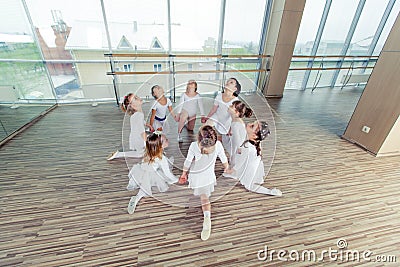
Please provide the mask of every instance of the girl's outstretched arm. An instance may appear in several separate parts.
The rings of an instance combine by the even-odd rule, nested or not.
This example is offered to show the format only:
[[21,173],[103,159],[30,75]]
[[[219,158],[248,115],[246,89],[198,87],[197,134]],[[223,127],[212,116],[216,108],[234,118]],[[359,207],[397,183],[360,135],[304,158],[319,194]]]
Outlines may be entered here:
[[[154,123],[156,112],[156,110],[154,109],[152,109],[151,117],[150,118],[150,122],[151,128],[154,128],[152,126]],[[157,129],[152,129],[154,130],[155,130]]]
[[194,151],[196,143],[192,142],[190,146],[188,151],[187,156],[184,162],[183,170],[182,174],[179,179],[179,183],[182,184],[186,183],[187,179],[187,174],[189,169],[192,162],[195,157]]
[[[154,130],[153,126],[147,123],[146,122],[145,126],[149,127],[150,131],[153,132]],[[145,137],[145,139],[146,139],[146,138]]]
[[174,119],[174,120],[178,122],[179,121],[179,117],[178,117],[174,114],[172,106],[168,106],[168,109],[171,115]]
[[204,120],[205,123],[217,110],[218,108],[218,105],[214,105],[207,116]]

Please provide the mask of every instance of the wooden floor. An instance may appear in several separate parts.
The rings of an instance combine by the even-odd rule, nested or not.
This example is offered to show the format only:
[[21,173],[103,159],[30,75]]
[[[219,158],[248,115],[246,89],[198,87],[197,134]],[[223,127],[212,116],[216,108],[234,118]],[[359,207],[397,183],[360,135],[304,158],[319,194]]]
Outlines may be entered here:
[[[400,260],[400,157],[376,158],[358,147],[340,139],[361,93],[358,89],[337,90],[321,89],[314,92],[285,91],[285,98],[268,100],[273,113],[266,112],[263,100],[255,95],[243,96],[255,110],[258,118],[268,120],[274,132],[264,146],[265,166],[271,166],[265,185],[283,190],[283,197],[279,198],[251,193],[227,178],[218,178],[217,190],[212,199],[212,235],[208,241],[201,241],[202,213],[198,205],[198,199],[192,196],[190,190],[174,185],[170,193],[142,200],[132,216],[126,212],[127,203],[134,192],[126,191],[128,168],[136,161],[124,160],[106,161],[107,154],[121,146],[121,132],[124,114],[112,104],[59,106],[0,149],[0,266],[279,266],[289,264],[303,266],[315,264],[307,261],[278,261],[276,253],[273,261],[258,261],[257,252],[268,246],[268,250],[299,250],[315,250],[318,256],[322,250],[337,249],[337,239],[346,239],[349,250],[372,251],[371,259],[378,255],[393,255],[397,257],[397,267]],[[185,143],[178,147],[172,131],[167,155],[175,157],[177,175],[187,148],[194,135],[184,130]],[[365,266],[383,266],[389,263],[330,261],[325,254],[324,265]],[[217,164],[217,174],[221,174],[221,165]],[[270,114],[274,114],[275,126]]]

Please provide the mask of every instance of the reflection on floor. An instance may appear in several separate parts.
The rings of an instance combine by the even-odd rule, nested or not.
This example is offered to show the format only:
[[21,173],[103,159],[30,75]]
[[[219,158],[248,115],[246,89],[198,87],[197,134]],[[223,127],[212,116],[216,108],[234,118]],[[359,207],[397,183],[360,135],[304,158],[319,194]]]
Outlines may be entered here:
[[[232,180],[219,177],[216,193],[212,196],[212,233],[208,242],[201,241],[202,215],[197,198],[191,196],[191,191],[181,186],[172,187],[169,200],[159,195],[142,200],[132,216],[125,211],[132,192],[126,191],[128,169],[134,161],[117,160],[107,163],[106,156],[121,144],[121,135],[127,127],[122,124],[124,116],[115,105],[104,104],[94,107],[87,105],[60,106],[0,149],[0,266],[145,266],[149,265],[168,266],[264,266],[270,262],[271,250],[286,250],[284,258],[297,265],[309,266],[311,262],[301,260],[302,250],[314,251],[319,258],[323,250],[338,249],[337,239],[346,239],[348,246],[343,250],[372,251],[371,260],[377,255],[397,255],[398,261],[400,209],[399,200],[400,174],[400,162],[398,157],[377,158],[338,137],[344,130],[361,93],[356,90],[320,90],[313,92],[285,91],[285,98],[269,100],[275,120],[275,130],[264,146],[265,164],[271,168],[266,179],[266,186],[277,187],[283,191],[283,197],[279,198],[250,193]],[[175,156],[177,163],[172,172],[178,175],[186,149],[195,135],[184,130],[184,143],[179,147],[171,131],[169,147],[165,153]],[[254,109],[257,117],[268,120],[272,126],[272,120],[261,99],[253,95],[243,96]],[[325,252],[323,263],[351,265],[362,263],[376,265],[362,259],[358,262],[341,260],[332,261]],[[297,250],[301,257],[298,261],[292,262],[288,255],[291,250]],[[272,265],[283,264],[274,252]],[[257,256],[263,258],[266,245],[269,253],[267,259],[260,261]],[[219,163],[216,170],[219,175],[222,171]]]
[[12,105],[0,105],[0,120],[2,125],[0,125],[0,140],[4,139],[8,135],[12,133],[33,119],[52,106],[53,105],[21,105],[17,108],[12,108],[11,109]]

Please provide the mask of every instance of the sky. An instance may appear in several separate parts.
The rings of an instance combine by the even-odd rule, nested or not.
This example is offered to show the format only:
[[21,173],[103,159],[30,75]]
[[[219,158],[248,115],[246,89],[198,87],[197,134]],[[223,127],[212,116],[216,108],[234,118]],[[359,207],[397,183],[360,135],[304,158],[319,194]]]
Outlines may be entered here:
[[[262,22],[264,14],[265,0],[226,0],[226,6],[224,39],[235,41],[258,42],[260,37]],[[210,37],[217,39],[219,30],[220,0],[171,0],[171,17],[173,23],[181,23],[193,29],[202,41]],[[101,9],[100,0],[25,0],[35,26],[40,27],[49,27],[52,23],[51,9],[61,10],[64,21],[71,25],[76,20],[94,20],[99,21],[103,20]],[[141,23],[167,23],[167,0],[104,0],[108,21],[130,22],[135,20]],[[322,38],[328,40],[344,40],[359,0],[333,0],[331,8]],[[31,32],[23,12],[22,0],[0,0],[0,33],[9,32]],[[374,34],[385,7],[389,0],[367,0],[353,39],[355,42],[360,41],[361,45],[369,40],[362,40]],[[302,22],[300,28],[297,42],[303,42],[314,40],[325,3],[323,0],[307,0]],[[392,25],[400,9],[400,1],[398,0],[387,23]],[[386,27],[386,35],[391,27]]]
[[[212,37],[217,38],[219,29],[220,5],[220,1],[214,0],[171,0],[171,17],[172,23],[179,23],[187,25],[195,31],[200,39],[204,40],[208,37]],[[26,0],[28,8],[35,26],[40,27],[49,27],[52,23],[51,9],[61,10],[63,18],[69,25],[73,24],[74,20],[92,20],[103,21],[100,0],[71,0],[67,1],[63,0]],[[255,3],[253,8],[246,8],[246,2],[242,0],[228,0],[226,10],[226,17],[225,38],[232,40],[242,40],[259,41],[261,30],[261,25],[264,13],[265,0],[251,0]],[[167,23],[167,0],[104,0],[108,21],[131,22],[135,20],[141,23]],[[26,19],[23,14],[23,7],[20,0],[0,0],[0,32],[30,32]],[[242,27],[246,27],[246,31],[241,31]],[[253,18],[253,21],[249,20],[249,16]]]

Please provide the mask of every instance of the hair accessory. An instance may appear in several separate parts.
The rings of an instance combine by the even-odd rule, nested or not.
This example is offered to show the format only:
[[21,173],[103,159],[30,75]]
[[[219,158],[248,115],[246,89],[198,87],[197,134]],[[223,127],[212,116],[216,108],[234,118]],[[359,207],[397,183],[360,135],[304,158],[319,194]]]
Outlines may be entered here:
[[260,134],[261,140],[264,140],[270,133],[269,127],[267,122],[263,121],[264,122],[260,122]]
[[206,147],[210,147],[215,145],[216,142],[217,141],[211,138],[204,138],[204,139],[200,141],[201,146]]
[[158,130],[157,130],[152,133],[158,135],[159,135],[159,136],[163,134],[163,132]]

